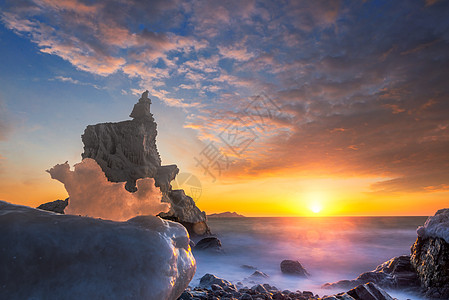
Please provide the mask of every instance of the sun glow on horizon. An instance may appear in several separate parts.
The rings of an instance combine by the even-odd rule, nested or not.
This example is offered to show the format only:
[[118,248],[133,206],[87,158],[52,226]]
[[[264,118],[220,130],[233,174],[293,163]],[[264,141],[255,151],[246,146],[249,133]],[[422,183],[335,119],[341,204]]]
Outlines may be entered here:
[[321,213],[324,207],[324,203],[328,200],[329,196],[325,193],[321,191],[312,191],[307,193],[306,193],[304,198],[310,211],[314,214],[318,214]]
[[316,202],[314,203],[312,203],[309,207],[312,212],[316,214],[321,212],[322,208],[322,205],[320,203]]

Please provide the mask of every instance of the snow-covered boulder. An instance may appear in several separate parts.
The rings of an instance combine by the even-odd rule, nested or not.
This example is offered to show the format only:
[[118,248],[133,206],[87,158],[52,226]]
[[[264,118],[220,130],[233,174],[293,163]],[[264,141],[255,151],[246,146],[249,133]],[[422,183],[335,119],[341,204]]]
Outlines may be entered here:
[[196,264],[189,245],[189,235],[182,225],[152,216],[139,216],[124,222],[118,222],[71,215],[64,215],[12,204],[0,201],[0,296],[5,299],[152,299],[156,300],[169,299],[177,299],[188,285],[195,272]]
[[423,226],[418,228],[417,232],[418,237],[411,249],[411,262],[416,270],[423,289],[427,296],[432,298],[449,299],[449,209],[443,209],[438,211],[434,216],[428,218]]

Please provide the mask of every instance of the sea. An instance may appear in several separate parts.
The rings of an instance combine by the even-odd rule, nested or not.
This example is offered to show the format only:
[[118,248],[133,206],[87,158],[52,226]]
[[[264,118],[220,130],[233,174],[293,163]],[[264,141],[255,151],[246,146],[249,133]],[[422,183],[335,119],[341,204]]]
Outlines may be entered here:
[[[320,289],[324,283],[347,279],[355,279],[361,273],[373,270],[382,263],[396,256],[410,254],[410,248],[417,238],[416,230],[418,226],[423,225],[427,217],[404,217],[253,217],[209,218],[208,223],[213,234],[221,240],[222,252],[195,251],[194,255],[197,262],[197,270],[190,286],[196,286],[203,275],[210,273],[236,284],[240,282],[249,287],[260,282],[276,286],[279,290],[302,291],[307,290],[322,296],[344,291]],[[281,274],[280,262],[285,259],[298,260],[312,276],[306,279]],[[399,299],[422,299],[418,296],[400,291],[388,291],[390,295]],[[249,278],[257,270],[265,273],[269,277],[256,280]]]

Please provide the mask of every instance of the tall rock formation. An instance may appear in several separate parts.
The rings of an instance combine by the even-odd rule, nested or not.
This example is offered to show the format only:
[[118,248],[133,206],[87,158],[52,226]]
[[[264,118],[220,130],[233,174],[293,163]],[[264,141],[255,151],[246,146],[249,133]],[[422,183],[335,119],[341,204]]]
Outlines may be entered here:
[[126,182],[125,188],[130,192],[136,192],[136,179],[148,177],[155,179],[155,185],[159,187],[163,195],[162,201],[170,203],[171,207],[169,212],[161,215],[161,217],[179,222],[185,226],[191,235],[203,235],[209,232],[206,222],[206,214],[196,206],[192,198],[186,195],[183,190],[173,190],[170,182],[174,180],[179,171],[176,165],[170,165],[162,166],[160,157],[156,145],[157,125],[150,110],[151,100],[148,96],[148,91],[145,91],[134,107],[130,115],[134,119],[115,123],[104,123],[87,126],[82,137],[84,145],[84,152],[81,158],[93,158],[100,166],[109,180],[113,182]]
[[449,299],[449,209],[441,209],[433,216],[428,218],[424,225],[417,229],[418,237],[411,249],[411,262],[417,273],[426,296],[430,298],[443,299]]

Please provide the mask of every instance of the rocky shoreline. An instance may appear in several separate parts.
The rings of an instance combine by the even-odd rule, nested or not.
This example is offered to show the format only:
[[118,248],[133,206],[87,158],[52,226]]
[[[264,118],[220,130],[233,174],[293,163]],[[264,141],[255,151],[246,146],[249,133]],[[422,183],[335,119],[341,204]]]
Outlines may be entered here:
[[336,300],[340,299],[347,300],[394,300],[391,296],[380,287],[373,283],[362,284],[346,292],[341,293],[329,296],[325,295],[322,297],[310,291],[301,291],[279,290],[274,286],[267,284],[258,284],[251,287],[243,287],[242,284],[235,285],[228,281],[211,274],[206,274],[201,278],[199,286],[194,288],[189,286],[181,295],[177,300],[269,300]]
[[[324,289],[330,289],[347,290],[347,292],[336,295],[320,297],[309,291],[280,291],[276,288],[267,284],[260,284],[250,287],[243,287],[243,284],[235,286],[225,280],[217,278],[210,274],[206,274],[200,281],[207,281],[204,277],[214,278],[215,282],[208,286],[200,282],[200,286],[196,288],[188,288],[180,299],[271,299],[371,299],[375,300],[392,299],[383,289],[410,293],[426,299],[449,299],[449,244],[446,239],[449,239],[449,209],[441,209],[433,216],[428,218],[424,225],[417,230],[417,239],[411,247],[411,255],[404,255],[395,257],[377,266],[374,270],[362,273],[357,278],[350,280],[342,280],[332,283],[326,283],[320,287]],[[280,265],[282,273],[305,277],[309,276],[308,272],[303,268],[300,262],[285,260]],[[215,236],[203,239],[208,241],[207,247],[195,248],[192,250],[207,250],[218,253],[221,247],[221,243]],[[258,281],[263,280],[264,276],[259,276]],[[360,292],[363,296],[358,296]]]

